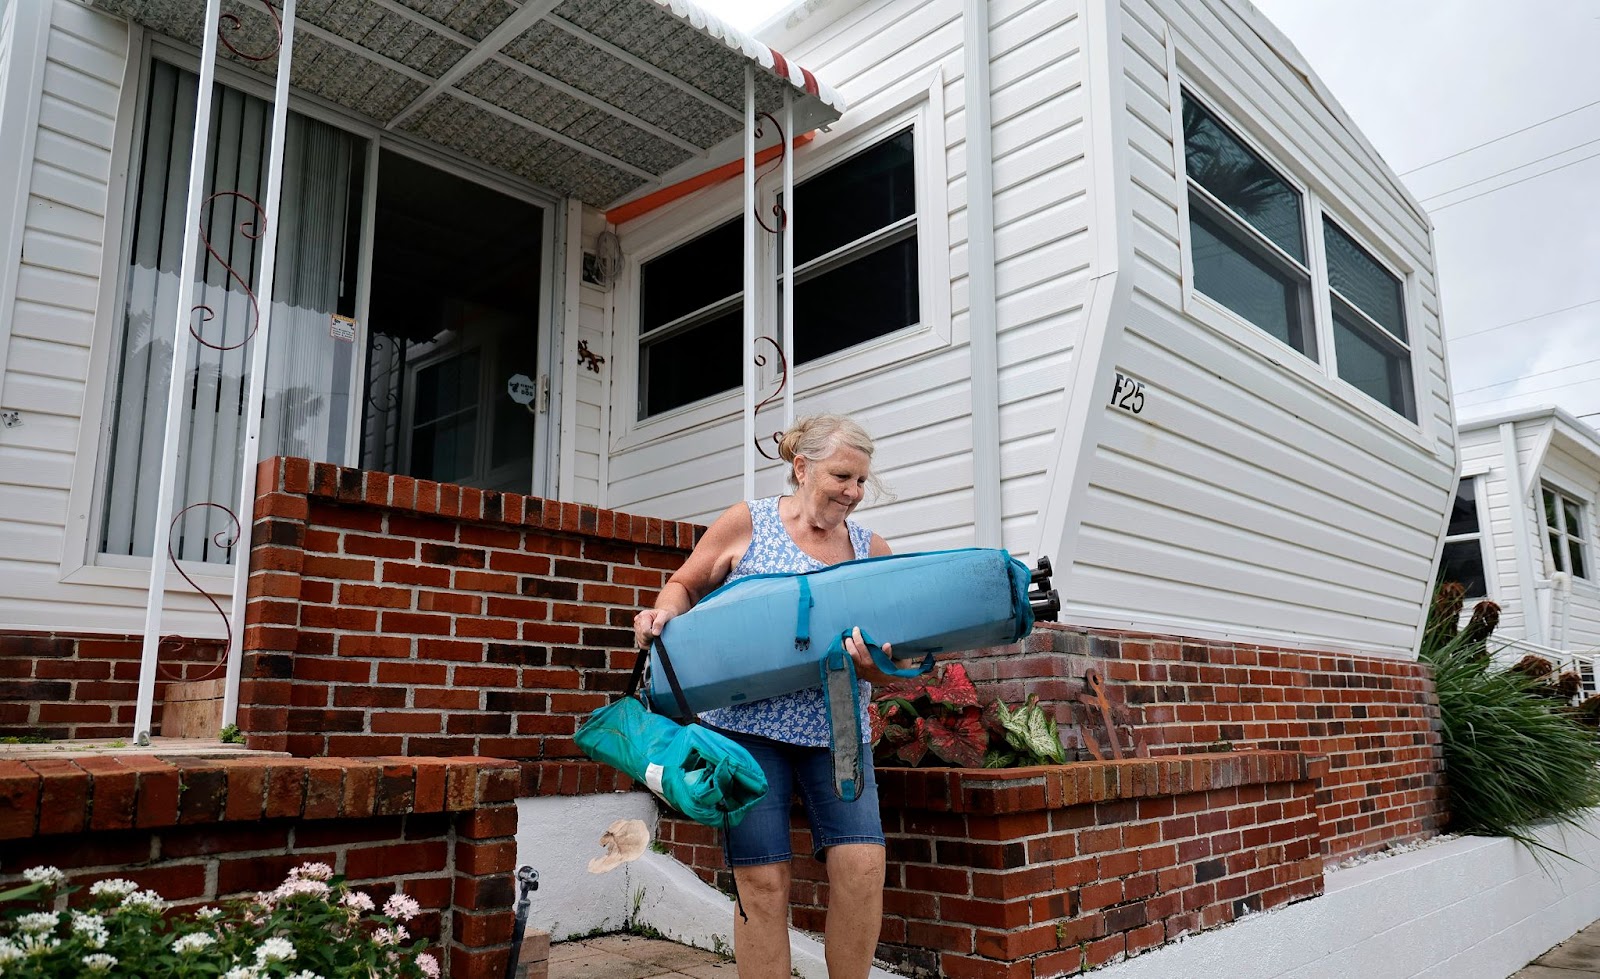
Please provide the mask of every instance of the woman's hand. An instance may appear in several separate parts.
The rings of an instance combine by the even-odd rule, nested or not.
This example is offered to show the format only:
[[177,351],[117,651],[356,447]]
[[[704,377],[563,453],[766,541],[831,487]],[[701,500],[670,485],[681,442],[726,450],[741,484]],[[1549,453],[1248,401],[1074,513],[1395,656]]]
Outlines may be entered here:
[[[858,678],[873,684],[880,684],[891,682],[896,678],[882,671],[877,667],[858,626],[844,640],[844,648],[854,661]],[[909,669],[915,665],[915,660],[895,661],[896,668]],[[881,647],[885,655],[893,660],[892,645],[884,642]]]
[[641,649],[649,647],[652,641],[660,636],[663,626],[677,613],[667,609],[653,608],[640,611],[634,618],[633,626],[636,646]]

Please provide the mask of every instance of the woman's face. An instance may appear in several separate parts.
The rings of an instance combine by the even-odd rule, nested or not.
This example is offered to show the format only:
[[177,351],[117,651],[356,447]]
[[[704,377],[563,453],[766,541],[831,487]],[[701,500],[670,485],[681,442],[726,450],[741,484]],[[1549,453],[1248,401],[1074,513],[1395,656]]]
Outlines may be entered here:
[[797,493],[810,516],[829,525],[846,518],[862,501],[870,469],[870,458],[858,449],[842,446],[823,459],[815,460],[798,457],[795,461],[795,474],[799,484]]

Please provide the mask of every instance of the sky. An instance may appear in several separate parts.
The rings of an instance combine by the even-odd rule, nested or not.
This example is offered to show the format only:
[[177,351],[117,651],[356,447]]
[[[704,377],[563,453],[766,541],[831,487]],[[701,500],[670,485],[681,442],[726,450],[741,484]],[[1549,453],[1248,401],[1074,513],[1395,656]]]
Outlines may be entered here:
[[[1428,211],[1434,223],[1445,336],[1458,417],[1465,418],[1553,403],[1600,425],[1600,0],[1256,0],[1256,6],[1288,36],[1367,138]],[[743,29],[753,29],[790,4],[785,0],[697,0],[701,6]]]

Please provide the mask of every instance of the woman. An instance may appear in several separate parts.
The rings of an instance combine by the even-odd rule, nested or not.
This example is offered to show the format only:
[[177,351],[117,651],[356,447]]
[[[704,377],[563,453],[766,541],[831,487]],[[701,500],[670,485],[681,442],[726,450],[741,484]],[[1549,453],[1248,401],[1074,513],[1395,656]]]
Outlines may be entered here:
[[[833,792],[826,711],[820,686],[788,695],[705,712],[700,720],[744,745],[764,770],[770,788],[763,800],[723,836],[724,856],[733,870],[743,914],[735,916],[735,955],[740,979],[789,978],[788,914],[790,879],[789,809],[796,791],[806,806],[816,858],[826,863],[830,898],[824,931],[829,979],[854,979],[868,975],[881,924],[885,848],[870,750],[863,752],[863,789],[855,803],[842,803]],[[803,418],[780,442],[780,454],[789,467],[790,495],[734,504],[714,522],[682,566],[663,587],[653,608],[638,613],[634,625],[636,642],[646,647],[670,618],[685,611],[725,581],[753,574],[811,571],[845,561],[891,553],[884,539],[847,519],[876,481],[871,472],[872,440],[858,424],[840,415]],[[874,666],[857,629],[844,643],[863,682],[881,682],[889,678]],[[862,689],[863,712],[870,691]]]

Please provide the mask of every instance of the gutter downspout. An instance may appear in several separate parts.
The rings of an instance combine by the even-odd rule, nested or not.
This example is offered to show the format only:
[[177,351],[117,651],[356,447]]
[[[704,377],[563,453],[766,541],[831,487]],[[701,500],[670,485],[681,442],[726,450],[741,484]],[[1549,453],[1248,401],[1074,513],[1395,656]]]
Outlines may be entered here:
[[974,523],[975,545],[982,547],[1002,547],[1000,446],[993,191],[990,80],[990,42],[988,0],[966,0],[964,10],[964,79],[968,248],[968,296]]
[[1533,641],[1547,646],[1545,623],[1542,616],[1538,614],[1532,558],[1532,543],[1529,538],[1527,505],[1529,497],[1524,492],[1516,448],[1514,423],[1506,422],[1498,426],[1505,470],[1505,476],[1511,504],[1512,532],[1518,579],[1519,604],[1524,620],[1524,632]]

